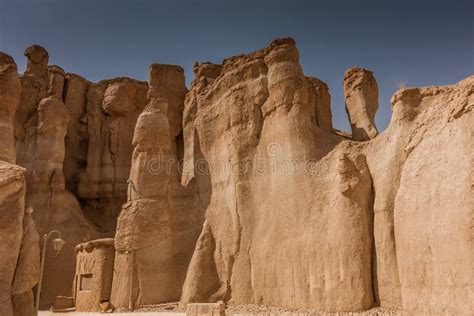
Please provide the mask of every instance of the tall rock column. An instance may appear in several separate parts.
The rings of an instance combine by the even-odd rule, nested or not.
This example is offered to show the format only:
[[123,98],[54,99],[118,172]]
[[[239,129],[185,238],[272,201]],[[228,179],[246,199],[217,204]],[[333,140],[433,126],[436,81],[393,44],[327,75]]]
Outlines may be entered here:
[[413,126],[413,121],[417,113],[417,108],[420,102],[418,91],[414,89],[406,89],[395,94],[392,100],[393,104],[392,108],[393,114],[389,127],[373,141],[366,143],[365,151],[370,172],[373,182],[374,198],[374,234],[375,250],[376,280],[374,280],[374,286],[376,298],[381,307],[396,310],[402,310],[402,300],[396,247],[394,219],[394,205],[400,182],[400,176],[407,157],[407,152],[403,149],[411,136],[410,130]]
[[173,287],[173,282],[167,278],[173,276],[165,272],[161,265],[167,252],[173,251],[172,246],[167,241],[171,236],[170,212],[167,194],[169,183],[169,175],[166,171],[166,163],[169,158],[170,144],[170,129],[168,119],[166,115],[167,103],[166,99],[152,99],[138,119],[133,140],[134,149],[129,182],[129,201],[123,206],[118,221],[115,245],[116,251],[113,287],[111,301],[117,307],[139,306],[148,303],[166,302],[173,299],[166,290]]
[[39,248],[38,235],[31,216],[32,207],[28,207],[25,212],[25,169],[8,163],[15,163],[16,157],[16,151],[14,141],[14,120],[17,109],[20,103],[21,91],[21,83],[14,60],[9,56],[0,52],[0,184],[0,255],[2,259],[0,266],[0,303],[0,315],[14,315],[31,316],[35,314],[32,288],[36,285],[39,275]]
[[[62,251],[59,255],[54,255],[49,245],[45,265],[41,308],[51,305],[57,295],[71,295],[71,285],[75,270],[75,257],[74,248],[77,244],[91,239],[95,234],[95,228],[83,217],[80,206],[75,196],[66,190],[63,169],[65,150],[64,140],[69,120],[69,114],[64,104],[59,96],[52,94],[38,103],[37,122],[34,146],[34,158],[31,162],[27,180],[29,185],[28,189],[27,200],[35,209],[33,217],[41,233],[47,233],[54,229],[61,231],[66,244]],[[64,277],[58,280],[58,274]]]
[[133,151],[128,190],[128,202],[124,204],[117,222],[117,230],[115,238],[116,251],[113,286],[111,301],[117,307],[136,307],[148,304],[176,301],[180,298],[183,284],[190,259],[203,222],[202,209],[194,183],[184,187],[180,184],[180,171],[177,165],[183,150],[182,127],[181,123],[185,92],[183,68],[172,65],[153,64],[150,68],[150,88],[148,93],[150,101],[138,118],[133,137]]
[[473,256],[474,243],[473,234],[473,189],[472,185],[473,155],[473,133],[474,75],[456,84],[448,86],[404,89],[395,94],[393,101],[394,107],[404,108],[413,113],[417,113],[413,120],[410,136],[404,146],[404,150],[407,157],[399,176],[399,186],[394,201],[394,221],[397,259],[403,306],[403,310],[410,314],[419,315],[447,314],[454,315],[470,315],[474,314],[473,295],[474,291]]
[[[0,266],[0,315],[11,316],[15,312],[12,303],[12,296],[18,293],[18,283],[20,283],[17,271],[17,264],[20,263],[19,257],[22,253],[29,252],[22,246],[22,242],[25,238],[22,227],[24,225],[25,193],[26,188],[25,177],[26,170],[11,163],[15,163],[16,157],[14,141],[14,118],[20,101],[21,85],[15,61],[7,54],[0,52],[0,255],[1,259]],[[30,290],[35,283],[31,284],[25,291]],[[39,247],[33,243],[31,247]],[[23,314],[27,316],[31,314]]]
[[317,125],[322,129],[330,133],[334,133],[332,122],[331,99],[331,94],[330,96],[328,85],[320,79],[312,77],[306,77],[308,81],[314,90],[313,95],[314,93],[315,102],[314,100],[315,105]]
[[25,55],[28,59],[27,68],[21,79],[22,88],[20,105],[15,118],[15,135],[18,164],[27,169],[26,174],[27,189],[26,196],[26,204],[31,206],[35,210],[32,215],[34,221],[41,235],[53,230],[59,230],[66,244],[59,256],[53,253],[52,245],[48,243],[45,261],[45,266],[40,308],[49,308],[58,295],[71,295],[72,285],[75,269],[75,255],[74,248],[76,244],[92,239],[96,232],[95,228],[83,217],[80,205],[76,197],[70,192],[66,190],[63,169],[63,165],[65,157],[65,138],[69,119],[69,113],[62,99],[64,86],[64,72],[60,67],[47,65],[49,56],[46,50],[40,46],[34,45],[25,49]]
[[40,260],[39,237],[32,216],[33,208],[30,206],[26,206],[23,222],[23,233],[20,251],[16,267],[15,274],[12,286],[12,300],[14,315],[23,316],[36,316],[35,303],[32,289],[39,282],[40,268]]
[[17,157],[17,163],[29,169],[31,166],[35,144],[36,134],[36,129],[38,117],[37,108],[42,99],[46,97],[49,86],[48,69],[47,65],[49,56],[48,52],[42,47],[38,45],[33,45],[25,49],[24,55],[28,58],[27,64],[27,68],[21,78],[21,101],[15,117],[15,134]]
[[352,138],[357,141],[365,141],[373,138],[378,135],[378,131],[376,127],[374,119],[378,106],[378,86],[372,72],[359,67],[353,67],[346,71],[343,82],[346,108],[349,118],[352,130]]
[[0,315],[5,316],[13,316],[12,297],[12,285],[22,242],[22,228],[25,205],[25,192],[26,188],[25,177],[25,170],[21,167],[0,161],[0,254],[1,258],[0,267]]
[[69,73],[65,76],[64,91],[64,102],[70,115],[65,142],[65,158],[63,170],[65,176],[67,189],[74,193],[77,192],[77,187],[79,183],[79,173],[87,164],[88,139],[86,106],[87,100],[87,94],[88,88],[91,83],[85,79],[75,74]]
[[0,52],[0,145],[0,159],[14,164],[16,160],[16,154],[14,138],[14,120],[17,109],[19,105],[21,90],[21,85],[15,61],[8,55]]
[[51,94],[59,96],[61,98],[63,97],[63,93],[65,80],[65,73],[63,69],[62,68],[55,65],[52,65],[48,67],[49,82],[49,89]]

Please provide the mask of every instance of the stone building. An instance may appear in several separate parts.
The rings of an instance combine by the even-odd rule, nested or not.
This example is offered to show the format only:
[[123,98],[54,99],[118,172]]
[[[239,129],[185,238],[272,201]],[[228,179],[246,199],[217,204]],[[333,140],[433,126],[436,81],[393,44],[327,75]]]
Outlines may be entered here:
[[75,305],[77,311],[101,311],[100,304],[109,301],[111,292],[113,271],[115,253],[114,242],[114,238],[107,238],[103,239],[99,239],[77,245],[75,249],[77,255],[76,272],[74,282],[74,287]]

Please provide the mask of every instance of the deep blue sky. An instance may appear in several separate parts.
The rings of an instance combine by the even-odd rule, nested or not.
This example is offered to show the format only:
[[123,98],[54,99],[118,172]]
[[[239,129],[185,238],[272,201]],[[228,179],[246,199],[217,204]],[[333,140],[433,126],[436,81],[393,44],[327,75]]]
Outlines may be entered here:
[[179,64],[185,68],[188,86],[193,77],[191,66],[194,60],[220,62],[226,57],[247,52],[263,47],[276,37],[290,36],[295,38],[300,52],[300,61],[306,74],[317,77],[328,83],[331,91],[334,124],[337,128],[350,129],[345,112],[341,83],[344,71],[353,64],[372,69],[378,81],[380,93],[380,105],[376,120],[380,131],[387,127],[390,117],[390,97],[401,85],[416,86],[454,83],[474,73],[474,35],[473,24],[474,14],[472,1],[438,1],[392,0],[348,1],[332,0],[321,1],[275,0],[189,1],[105,0],[0,0],[0,50],[13,56],[22,72],[25,67],[24,49],[34,43],[42,45],[49,51],[51,64],[61,65],[66,71],[78,73],[93,81],[118,76],[127,76],[146,80],[148,65],[154,62]]

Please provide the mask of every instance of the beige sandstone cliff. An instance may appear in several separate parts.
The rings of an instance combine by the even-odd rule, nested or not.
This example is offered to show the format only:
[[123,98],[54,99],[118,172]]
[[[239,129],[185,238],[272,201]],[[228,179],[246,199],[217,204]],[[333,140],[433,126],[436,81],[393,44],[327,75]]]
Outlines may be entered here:
[[96,230],[84,216],[76,196],[66,189],[63,168],[65,156],[65,138],[70,118],[68,110],[63,100],[64,71],[56,66],[48,67],[48,54],[44,48],[37,45],[33,45],[25,50],[25,55],[28,59],[27,69],[21,77],[21,96],[15,122],[15,135],[17,158],[17,163],[26,168],[26,193],[25,200],[34,210],[32,215],[41,236],[53,230],[59,230],[66,244],[62,252],[56,255],[51,244],[47,247],[43,280],[43,285],[40,307],[45,308],[50,306],[58,295],[72,295],[71,281],[74,276],[75,266],[74,246],[78,243],[89,240],[97,235]]
[[0,164],[0,254],[2,258],[2,268],[0,271],[0,314],[8,316],[13,315],[13,308],[12,299],[15,294],[13,288],[14,278],[22,242],[22,230],[25,206],[25,180],[24,176],[25,170],[18,166],[1,161]]
[[203,210],[195,190],[195,184],[185,188],[180,183],[179,157],[182,153],[183,140],[181,123],[186,89],[184,83],[184,73],[181,67],[170,65],[153,64],[150,68],[150,77],[149,102],[138,119],[135,129],[132,143],[134,147],[128,190],[128,201],[123,206],[118,221],[115,239],[116,254],[111,302],[117,308],[176,301],[181,298],[181,289],[187,269],[203,220]]
[[[280,39],[271,43],[269,47],[251,54],[229,58],[224,61],[220,75],[216,78],[197,78],[188,96],[194,98],[186,103],[185,113],[194,113],[190,123],[199,141],[198,146],[186,146],[185,151],[201,150],[209,165],[212,193],[206,213],[206,223],[192,259],[183,291],[182,302],[231,299],[234,304],[255,303],[288,307],[309,307],[332,311],[346,311],[366,309],[373,305],[371,256],[372,250],[372,197],[370,174],[358,143],[344,142],[326,127],[317,125],[327,119],[318,109],[328,105],[324,98],[317,97],[312,80],[304,76],[298,61],[298,52],[292,39]],[[208,282],[200,281],[201,273],[212,276]]]
[[2,265],[0,271],[0,315],[18,315],[31,316],[35,314],[32,288],[37,284],[39,275],[39,249],[38,234],[31,216],[33,210],[31,206],[25,207],[25,169],[13,164],[16,160],[16,154],[14,142],[14,120],[20,101],[21,85],[16,65],[12,58],[4,53],[0,53],[0,255],[2,259]]
[[152,64],[148,83],[128,78],[113,78],[95,83],[48,64],[49,53],[38,44],[25,49],[28,62],[25,73],[19,77],[13,58],[0,53],[0,253],[4,259],[0,271],[0,315],[31,315],[33,304],[32,289],[38,280],[40,235],[54,229],[60,230],[67,244],[58,256],[48,246],[41,307],[48,308],[56,295],[71,295],[75,270],[75,245],[95,238],[115,236],[115,259],[113,273],[111,301],[119,309],[180,300],[183,307],[190,302],[213,302],[221,300],[234,305],[249,304],[312,309],[331,312],[362,311],[377,306],[410,314],[473,314],[472,227],[472,109],[474,105],[474,76],[449,86],[401,89],[392,98],[392,117],[389,127],[379,135],[374,120],[378,104],[378,87],[372,72],[356,66],[344,73],[343,88],[352,134],[333,129],[329,88],[322,80],[305,75],[299,63],[299,53],[292,38],[274,40],[268,47],[249,54],[226,58],[222,64],[194,63],[195,79],[187,92],[181,66]]
[[[81,94],[81,99],[73,95],[74,87],[69,88],[71,95],[68,105],[75,109],[76,125],[68,129],[68,135],[72,135],[68,148],[72,151],[67,155],[68,161],[68,182],[70,190],[76,194],[80,200],[85,214],[105,233],[112,236],[115,230],[116,220],[122,204],[127,201],[127,180],[129,176],[133,149],[132,142],[134,128],[138,117],[147,102],[148,83],[128,78],[115,78],[88,85],[87,93]],[[75,85],[83,86],[85,82],[79,78],[75,78]]]
[[182,303],[227,300],[234,305],[252,303],[295,308],[314,308],[327,311],[351,311],[364,310],[375,304],[410,313],[437,313],[472,314],[472,243],[470,223],[472,216],[472,138],[473,76],[453,86],[404,89],[394,94],[392,123],[379,137],[373,120],[378,106],[376,82],[370,71],[355,67],[346,73],[344,82],[346,105],[353,130],[351,139],[370,142],[356,143],[319,123],[324,98],[316,98],[298,64],[298,53],[291,39],[275,40],[265,49],[249,54],[226,59],[218,72],[198,72],[187,98],[184,121],[185,143],[184,183],[198,173],[193,154],[201,151],[209,164],[212,191],[205,222],[192,259],[183,289]]

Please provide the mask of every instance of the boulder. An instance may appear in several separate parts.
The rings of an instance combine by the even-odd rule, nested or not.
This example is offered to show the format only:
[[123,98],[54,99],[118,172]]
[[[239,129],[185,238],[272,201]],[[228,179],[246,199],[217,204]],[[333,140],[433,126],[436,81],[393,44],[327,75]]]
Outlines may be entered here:
[[102,103],[102,108],[104,112],[110,115],[118,116],[122,116],[135,110],[134,97],[135,92],[133,84],[121,83],[113,83],[108,86],[104,94],[104,97]]

